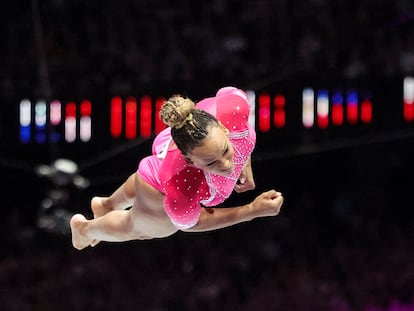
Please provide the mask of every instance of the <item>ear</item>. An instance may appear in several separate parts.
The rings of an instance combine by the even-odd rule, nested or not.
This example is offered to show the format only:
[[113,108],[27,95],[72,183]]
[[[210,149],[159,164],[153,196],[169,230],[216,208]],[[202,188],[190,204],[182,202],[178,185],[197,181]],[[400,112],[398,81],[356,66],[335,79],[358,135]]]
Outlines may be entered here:
[[226,134],[229,134],[229,130],[219,121],[218,120],[219,125],[224,131]]

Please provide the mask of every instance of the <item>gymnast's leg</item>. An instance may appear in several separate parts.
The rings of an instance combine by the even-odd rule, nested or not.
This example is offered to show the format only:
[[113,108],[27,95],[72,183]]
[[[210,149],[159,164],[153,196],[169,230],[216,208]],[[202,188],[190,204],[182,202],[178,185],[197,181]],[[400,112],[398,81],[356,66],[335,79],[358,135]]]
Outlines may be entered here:
[[88,246],[92,246],[96,245],[98,241],[119,242],[131,240],[139,238],[145,238],[137,235],[134,228],[131,210],[114,210],[102,216],[88,221],[82,214],[76,214],[71,218],[70,225],[72,233],[72,243],[75,248],[80,250]]

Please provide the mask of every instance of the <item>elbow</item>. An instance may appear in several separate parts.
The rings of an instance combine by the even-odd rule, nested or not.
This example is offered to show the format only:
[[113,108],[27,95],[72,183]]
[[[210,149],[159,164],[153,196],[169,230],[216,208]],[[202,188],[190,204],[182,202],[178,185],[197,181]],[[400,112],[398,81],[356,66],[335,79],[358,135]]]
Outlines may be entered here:
[[204,207],[201,212],[200,216],[196,222],[190,226],[187,226],[187,228],[182,228],[179,230],[186,232],[198,232],[205,231],[208,229],[209,225],[209,219],[215,212],[213,208],[208,207]]

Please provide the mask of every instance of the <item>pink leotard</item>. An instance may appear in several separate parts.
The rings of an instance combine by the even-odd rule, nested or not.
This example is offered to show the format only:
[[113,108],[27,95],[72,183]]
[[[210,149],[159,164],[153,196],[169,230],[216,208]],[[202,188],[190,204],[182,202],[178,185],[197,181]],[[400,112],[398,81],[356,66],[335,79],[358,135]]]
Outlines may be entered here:
[[201,213],[202,206],[215,206],[225,201],[231,194],[237,181],[255,146],[256,136],[254,129],[248,122],[250,106],[246,94],[242,90],[232,87],[224,87],[217,92],[216,96],[202,100],[195,106],[216,116],[229,131],[228,137],[233,146],[234,152],[234,171],[228,176],[222,176],[210,173],[205,173],[200,169],[188,163],[177,148],[171,142],[170,127],[163,130],[154,140],[152,148],[153,154],[140,162],[138,172],[146,181],[165,194],[164,207],[167,214],[178,229],[189,229],[197,223]]

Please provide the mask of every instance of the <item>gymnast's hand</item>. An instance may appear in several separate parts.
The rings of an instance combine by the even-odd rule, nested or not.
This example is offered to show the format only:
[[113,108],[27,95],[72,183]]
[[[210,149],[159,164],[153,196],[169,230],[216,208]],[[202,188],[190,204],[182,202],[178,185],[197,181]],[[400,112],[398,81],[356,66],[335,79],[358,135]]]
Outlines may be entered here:
[[240,175],[237,183],[234,188],[234,190],[238,193],[244,192],[250,190],[254,190],[255,188],[255,182],[253,176],[252,168],[250,164],[250,159],[243,169]]
[[254,217],[275,216],[279,214],[281,207],[283,203],[284,199],[281,193],[277,191],[273,190],[268,191],[263,193],[256,197],[254,201],[250,205],[252,213]]

